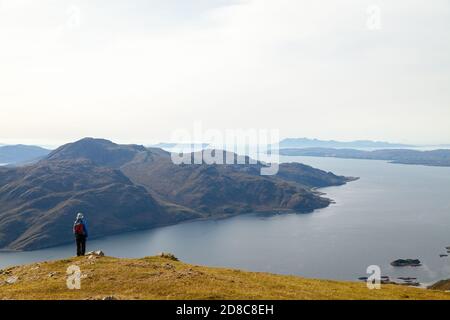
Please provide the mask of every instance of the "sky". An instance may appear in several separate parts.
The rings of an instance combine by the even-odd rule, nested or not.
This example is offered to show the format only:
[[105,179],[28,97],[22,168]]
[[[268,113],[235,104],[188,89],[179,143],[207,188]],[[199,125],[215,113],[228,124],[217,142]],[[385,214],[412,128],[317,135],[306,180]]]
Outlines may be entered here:
[[89,136],[107,138],[118,142],[146,144],[172,140],[174,130],[191,130],[199,121],[205,129],[278,129],[281,137],[304,137],[341,140],[367,139],[419,144],[450,143],[450,2],[446,0],[205,0],[0,0],[0,143],[30,143],[57,145]]

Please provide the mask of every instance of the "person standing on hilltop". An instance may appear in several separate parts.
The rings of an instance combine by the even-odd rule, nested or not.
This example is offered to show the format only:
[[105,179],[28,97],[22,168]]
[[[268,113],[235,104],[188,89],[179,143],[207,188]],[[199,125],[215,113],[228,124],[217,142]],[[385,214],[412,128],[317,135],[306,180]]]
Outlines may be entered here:
[[86,240],[88,236],[87,225],[86,227],[86,222],[82,213],[78,213],[73,227],[73,232],[75,237],[77,249],[77,256],[83,256],[85,255],[86,245]]

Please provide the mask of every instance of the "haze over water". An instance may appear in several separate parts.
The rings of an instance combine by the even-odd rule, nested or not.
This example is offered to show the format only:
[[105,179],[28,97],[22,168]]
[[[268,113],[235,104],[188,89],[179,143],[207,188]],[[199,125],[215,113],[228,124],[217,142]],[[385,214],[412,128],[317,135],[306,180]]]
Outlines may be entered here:
[[[303,157],[281,157],[283,162],[298,161],[338,174],[361,178],[344,186],[321,189],[327,196],[337,202],[329,207],[307,214],[292,214],[272,215],[250,214],[222,220],[198,221],[150,230],[125,234],[89,241],[88,250],[102,249],[108,255],[123,257],[140,257],[157,254],[162,251],[171,252],[187,263],[229,267],[318,278],[354,280],[361,276],[366,276],[366,268],[370,265],[380,265],[383,274],[393,277],[408,276],[418,277],[419,282],[428,283],[450,277],[450,259],[438,257],[450,243],[450,168],[392,164],[382,161]],[[72,256],[74,251],[74,245],[29,252],[0,253],[0,267]],[[423,262],[423,267],[393,268],[388,264],[397,258],[418,258]]]

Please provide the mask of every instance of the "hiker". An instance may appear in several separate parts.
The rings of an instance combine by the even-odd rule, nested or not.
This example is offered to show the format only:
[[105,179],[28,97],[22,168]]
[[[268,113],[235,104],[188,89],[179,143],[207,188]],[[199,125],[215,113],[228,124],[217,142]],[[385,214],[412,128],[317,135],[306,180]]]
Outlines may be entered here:
[[86,244],[86,240],[88,236],[87,226],[82,213],[78,213],[73,227],[73,232],[75,236],[76,243],[77,249],[77,256],[84,256],[85,254]]

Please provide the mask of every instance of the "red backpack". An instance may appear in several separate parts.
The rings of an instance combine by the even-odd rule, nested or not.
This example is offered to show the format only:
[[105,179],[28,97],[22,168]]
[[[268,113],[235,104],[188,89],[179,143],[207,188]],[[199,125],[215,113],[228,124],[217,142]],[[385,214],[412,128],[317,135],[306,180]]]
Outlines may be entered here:
[[74,229],[75,234],[78,235],[82,235],[86,234],[84,232],[84,227],[83,223],[80,222],[80,223],[75,224]]

